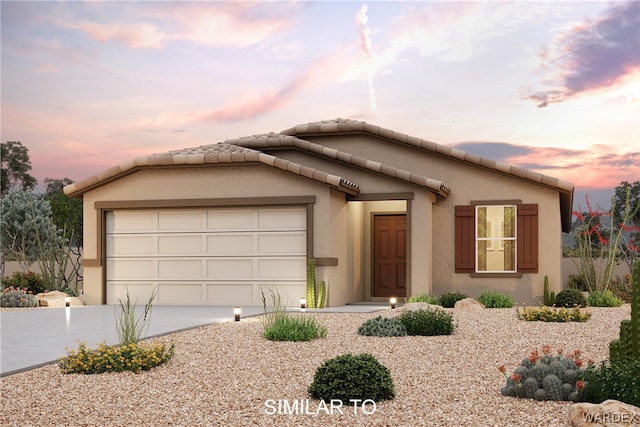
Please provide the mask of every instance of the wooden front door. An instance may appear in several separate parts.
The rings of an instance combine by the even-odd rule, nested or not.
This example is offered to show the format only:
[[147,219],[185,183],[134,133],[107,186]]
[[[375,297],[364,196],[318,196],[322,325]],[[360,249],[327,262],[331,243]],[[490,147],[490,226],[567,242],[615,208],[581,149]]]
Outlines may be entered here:
[[374,215],[374,255],[373,259],[374,271],[374,282],[373,297],[406,297],[406,215],[401,214],[397,215]]

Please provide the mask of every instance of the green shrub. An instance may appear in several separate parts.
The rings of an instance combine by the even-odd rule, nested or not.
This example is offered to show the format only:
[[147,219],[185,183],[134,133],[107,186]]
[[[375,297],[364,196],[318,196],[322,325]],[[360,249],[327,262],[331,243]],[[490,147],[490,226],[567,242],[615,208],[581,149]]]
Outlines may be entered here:
[[352,400],[358,399],[362,401],[370,399],[376,402],[384,400],[389,400],[395,398],[395,388],[389,370],[377,361],[375,357],[367,353],[357,355],[345,354],[326,361],[316,370],[312,384],[308,387],[308,392],[311,398],[325,401],[338,400],[347,405],[353,405]]
[[39,303],[37,297],[25,289],[16,289],[11,286],[2,291],[0,295],[0,307],[17,307],[21,308],[30,307],[38,307]]
[[442,294],[439,298],[440,304],[445,308],[453,308],[456,302],[463,299],[467,298],[469,297],[465,294],[457,292],[452,293],[446,293]]
[[636,406],[640,406],[640,359],[627,359],[629,360],[604,361],[599,368],[591,367],[587,370],[585,377],[586,387],[584,391],[584,400],[593,403],[600,403],[608,399],[615,399]]
[[304,316],[291,316],[284,312],[278,312],[270,316],[268,323],[264,325],[263,337],[272,341],[309,341],[313,339],[326,337],[327,331],[325,327],[319,325],[314,317]]
[[407,332],[406,328],[402,322],[398,318],[378,316],[378,317],[366,320],[358,329],[358,334],[365,336],[389,337],[398,336],[406,336]]
[[569,308],[576,307],[586,307],[587,303],[586,299],[582,292],[577,289],[570,288],[572,289],[566,289],[560,292],[556,295],[555,302],[556,307],[564,307]]
[[77,352],[73,350],[68,351],[68,355],[58,360],[58,365],[63,373],[98,374],[108,372],[115,372],[130,371],[137,373],[165,363],[173,357],[176,346],[172,343],[168,345],[164,342],[157,342],[147,345],[143,345],[139,343],[131,343],[126,345],[112,346],[107,346],[105,342],[101,342],[96,350],[88,349],[85,343],[80,343]]
[[413,303],[422,302],[435,305],[440,305],[440,301],[439,301],[438,297],[428,294],[423,294],[414,296],[408,298],[406,302],[409,303]]
[[590,292],[588,298],[588,302],[589,306],[598,307],[617,307],[621,306],[624,302],[623,300],[615,296],[611,290],[607,290],[605,291],[594,291]]
[[2,278],[2,288],[5,289],[11,287],[18,289],[24,288],[34,294],[45,292],[46,285],[41,275],[31,272],[14,272],[9,278]]
[[407,311],[403,313],[398,317],[405,327],[408,335],[420,335],[424,336],[445,335],[449,335],[454,331],[455,327],[452,314],[440,309],[430,310],[419,309]]
[[582,311],[578,306],[570,309],[563,307],[558,308],[554,307],[544,307],[528,307],[522,310],[517,309],[517,315],[519,319],[529,321],[560,322],[585,322],[590,319],[591,313],[587,311]]
[[477,300],[481,303],[487,308],[509,308],[513,307],[514,303],[512,297],[508,295],[498,292],[485,290],[478,296]]

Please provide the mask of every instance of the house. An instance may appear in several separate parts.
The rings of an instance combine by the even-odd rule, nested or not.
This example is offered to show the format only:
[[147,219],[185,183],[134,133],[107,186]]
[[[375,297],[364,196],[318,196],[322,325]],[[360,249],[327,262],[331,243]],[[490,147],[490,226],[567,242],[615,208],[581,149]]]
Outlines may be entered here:
[[364,301],[382,301],[427,293],[461,292],[473,297],[488,289],[510,294],[517,303],[536,303],[542,299],[544,275],[549,277],[552,290],[561,291],[561,232],[570,230],[573,190],[571,183],[356,120],[338,119],[299,125],[283,131],[229,140],[225,142],[136,158],[65,187],[68,196],[84,198],[84,297],[87,304],[114,304],[127,288],[131,294],[145,298],[157,288],[156,304],[205,305],[262,305],[261,290],[276,289],[293,306],[305,293],[307,259],[315,259],[317,279],[328,283],[328,306]]

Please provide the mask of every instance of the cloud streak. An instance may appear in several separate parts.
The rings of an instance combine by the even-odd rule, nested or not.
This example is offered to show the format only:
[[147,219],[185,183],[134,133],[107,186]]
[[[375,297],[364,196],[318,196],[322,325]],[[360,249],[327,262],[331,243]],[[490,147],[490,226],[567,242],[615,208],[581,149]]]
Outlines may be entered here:
[[368,22],[368,15],[367,17],[368,6],[364,3],[356,14],[356,26],[360,36],[361,48],[367,59],[367,72],[369,91],[369,101],[371,110],[376,111],[377,109],[377,105],[374,84],[374,56],[370,34],[371,31],[367,24]]
[[631,1],[613,6],[597,20],[588,19],[574,26],[558,36],[552,46],[541,54],[542,63],[541,70],[545,78],[554,88],[525,95],[524,98],[536,102],[538,107],[545,107],[552,103],[562,102],[580,94],[600,91],[619,86],[640,75],[640,2]]

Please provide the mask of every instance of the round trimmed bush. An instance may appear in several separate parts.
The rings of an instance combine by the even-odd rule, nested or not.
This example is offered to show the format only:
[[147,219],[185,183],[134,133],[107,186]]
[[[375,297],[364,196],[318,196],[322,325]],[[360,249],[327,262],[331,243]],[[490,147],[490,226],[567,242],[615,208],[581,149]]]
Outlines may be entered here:
[[595,307],[618,307],[622,305],[624,301],[613,294],[612,290],[607,290],[605,291],[594,291],[589,293],[588,300],[588,305]]
[[352,400],[358,399],[362,401],[370,399],[376,402],[384,400],[389,400],[395,398],[395,388],[389,370],[370,354],[363,353],[358,355],[345,354],[326,361],[316,370],[312,384],[308,387],[308,392],[311,398],[326,401],[339,400],[346,405],[353,405]]
[[408,335],[420,335],[424,336],[445,335],[450,335],[455,328],[452,314],[440,309],[430,310],[420,309],[407,311],[403,313],[398,317],[405,327]]
[[481,303],[487,308],[512,308],[514,304],[512,297],[501,292],[485,290],[478,296],[477,300]]
[[378,317],[366,320],[358,329],[358,334],[365,336],[389,337],[400,336],[406,336],[407,332],[406,328],[398,318],[378,316]]
[[572,308],[576,306],[582,307],[586,307],[587,303],[586,299],[580,290],[571,288],[562,291],[557,294],[555,300],[555,306],[560,307]]
[[468,295],[457,292],[452,293],[444,293],[439,297],[440,305],[445,308],[453,308],[456,302],[460,300],[468,298]]

